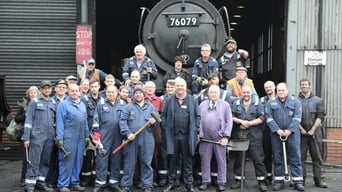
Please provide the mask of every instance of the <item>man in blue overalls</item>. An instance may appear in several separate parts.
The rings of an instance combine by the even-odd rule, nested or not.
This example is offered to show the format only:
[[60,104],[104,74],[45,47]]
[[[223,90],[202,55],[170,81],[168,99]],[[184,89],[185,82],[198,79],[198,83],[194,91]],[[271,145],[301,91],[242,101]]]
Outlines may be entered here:
[[26,118],[25,120],[24,131],[22,138],[25,147],[28,148],[28,158],[30,162],[28,162],[25,180],[25,190],[28,192],[33,192],[35,187],[40,190],[41,189],[45,191],[53,191],[53,189],[46,186],[45,180],[48,173],[49,167],[50,157],[53,149],[55,133],[54,127],[55,121],[55,117],[56,105],[55,101],[50,98],[50,96],[52,89],[52,85],[50,81],[45,80],[41,82],[40,91],[41,89],[41,95],[31,100],[28,106]]
[[[271,135],[272,148],[274,157],[274,183],[273,190],[278,191],[284,187],[285,174],[285,161],[289,162],[291,169],[292,178],[294,185],[295,189],[299,191],[304,191],[302,169],[301,159],[300,138],[300,132],[299,125],[301,121],[302,113],[302,109],[300,101],[296,97],[288,95],[288,88],[286,83],[279,83],[277,86],[277,96],[269,101],[266,105],[265,111],[266,113],[266,121],[269,127],[270,127]],[[286,142],[286,151],[282,151],[282,142]],[[284,159],[284,152],[286,153],[287,150],[288,159]],[[286,141],[281,141],[279,137],[286,138]]]
[[[156,121],[151,115],[152,112],[158,113],[154,106],[148,102],[144,100],[145,94],[143,88],[139,86],[136,86],[133,92],[134,99],[133,102],[125,106],[120,116],[120,133],[130,141],[123,149],[124,163],[124,172],[123,176],[121,180],[121,184],[123,191],[127,192],[131,190],[133,183],[133,176],[135,171],[136,163],[141,163],[140,164],[141,179],[142,187],[144,192],[151,192],[153,185],[153,170],[151,164],[154,151],[154,138],[152,129],[160,125]],[[148,126],[138,135],[133,134],[138,131],[146,122],[149,122],[149,126]],[[137,161],[139,157],[139,162]]]
[[122,157],[121,153],[112,154],[111,151],[112,151],[121,144],[122,140],[120,133],[119,122],[120,112],[123,107],[117,99],[118,91],[114,85],[111,85],[106,88],[106,99],[101,98],[97,105],[96,110],[94,115],[93,126],[93,140],[97,145],[100,141],[107,152],[102,152],[97,150],[96,164],[95,168],[96,172],[95,188],[94,188],[93,192],[98,192],[103,191],[106,185],[107,181],[107,173],[108,167],[110,167],[109,182],[110,187],[115,191],[120,191],[119,187],[121,162]]

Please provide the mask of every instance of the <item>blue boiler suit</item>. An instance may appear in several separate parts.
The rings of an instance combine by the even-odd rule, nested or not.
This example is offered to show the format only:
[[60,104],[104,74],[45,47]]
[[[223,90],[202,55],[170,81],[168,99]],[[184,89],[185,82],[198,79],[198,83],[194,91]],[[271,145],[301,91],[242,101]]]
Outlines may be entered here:
[[[156,79],[158,76],[158,71],[156,66],[153,60],[150,58],[146,56],[145,57],[144,61],[141,63],[140,67],[138,67],[136,57],[134,56],[132,57],[130,57],[125,65],[124,64],[123,70],[122,77],[124,81],[127,81],[129,78],[132,71],[137,70],[140,72],[140,81],[144,83],[147,81]],[[152,69],[152,73],[150,74],[148,74],[146,69],[149,67],[153,68]],[[147,78],[150,77],[150,79]]]
[[28,158],[32,163],[27,165],[27,169],[25,181],[25,189],[34,189],[36,183],[44,186],[46,185],[45,180],[48,173],[51,153],[53,148],[55,132],[54,127],[55,119],[56,103],[50,98],[47,100],[45,100],[40,96],[32,100],[31,100],[28,106],[27,113],[24,126],[24,133],[22,137],[22,141],[30,141],[29,151]]
[[[157,122],[153,125],[148,127],[141,132],[134,140],[129,142],[122,150],[124,158],[124,173],[121,182],[121,187],[127,187],[131,188],[133,184],[133,177],[138,157],[140,161],[142,189],[153,188],[153,169],[151,165],[152,160],[154,151],[154,142],[155,144],[152,128],[156,128],[160,125]],[[144,124],[151,118],[151,112],[154,111],[157,115],[158,113],[155,108],[151,103],[145,102],[144,106],[140,107],[137,103],[133,102],[125,106],[120,116],[120,131],[122,136],[127,137],[131,134],[134,133]]]
[[266,121],[268,126],[270,127],[271,135],[272,148],[274,157],[274,183],[284,183],[285,173],[284,160],[282,147],[282,143],[277,132],[279,129],[292,131],[292,134],[287,138],[286,142],[287,160],[289,163],[294,184],[303,184],[302,167],[301,160],[300,137],[300,132],[299,125],[301,121],[302,113],[302,109],[300,101],[296,97],[292,96],[287,96],[285,102],[281,102],[278,97],[273,98],[267,102],[265,110],[266,116]]
[[[251,127],[245,130],[249,133],[247,135],[249,142],[250,140],[248,151],[247,151],[249,155],[253,162],[256,178],[259,182],[264,180],[266,175],[266,169],[264,163],[263,139],[263,129],[262,124]],[[244,108],[242,99],[235,101],[232,106],[232,111],[233,117],[236,117],[240,119],[250,121],[258,118],[264,121],[265,117],[264,116],[264,108],[258,101],[260,100],[252,100],[252,101],[247,110]],[[236,158],[234,162],[233,169],[235,176],[235,180],[241,180],[242,156],[242,152],[238,152]],[[232,136],[237,139],[240,129],[240,125],[235,123],[234,122],[234,126]]]
[[85,104],[79,100],[76,104],[69,98],[60,103],[57,108],[56,131],[56,139],[59,141],[63,141],[63,145],[66,150],[70,152],[70,155],[65,158],[63,152],[60,148],[58,152],[59,166],[59,174],[57,186],[58,189],[65,187],[72,186],[70,187],[79,185],[79,178],[83,162],[83,155],[85,144],[85,138],[89,138],[89,131],[87,121],[87,113]]
[[119,120],[121,111],[123,107],[118,100],[114,105],[107,100],[108,99],[101,98],[97,105],[94,115],[93,126],[92,130],[101,134],[100,140],[103,145],[103,148],[108,151],[104,154],[97,153],[96,162],[96,175],[95,186],[101,187],[105,187],[107,180],[107,175],[108,165],[110,168],[109,183],[112,188],[115,186],[118,187],[119,185],[121,163],[122,161],[122,154],[120,153],[112,154],[111,152],[122,143],[122,137],[120,133]]

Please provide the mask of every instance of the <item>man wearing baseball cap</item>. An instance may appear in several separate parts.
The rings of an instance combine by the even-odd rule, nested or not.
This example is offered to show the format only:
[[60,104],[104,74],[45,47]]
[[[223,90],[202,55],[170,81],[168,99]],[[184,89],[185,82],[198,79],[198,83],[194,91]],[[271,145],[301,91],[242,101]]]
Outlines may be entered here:
[[235,39],[231,38],[229,38],[225,43],[226,52],[218,59],[219,67],[219,77],[221,82],[225,87],[225,82],[235,77],[235,71],[236,67],[246,67],[246,63],[248,59],[249,54],[248,51],[241,49],[237,49],[237,43]]
[[84,63],[84,67],[83,69],[79,71],[77,81],[78,86],[82,80],[86,78],[90,81],[91,80],[96,80],[102,83],[104,82],[105,78],[107,75],[106,73],[99,69],[98,69],[95,67],[96,63],[94,58],[88,58]]
[[25,147],[28,152],[27,159],[29,160],[28,162],[26,175],[25,182],[25,191],[32,192],[36,189],[46,191],[53,191],[52,188],[47,187],[45,179],[48,173],[51,155],[54,143],[55,131],[54,127],[55,121],[55,117],[56,105],[55,101],[50,98],[50,95],[52,90],[52,86],[51,82],[47,80],[43,80],[40,85],[41,94],[30,102],[27,109],[27,114],[25,120],[24,129],[24,133],[22,137],[23,142]]

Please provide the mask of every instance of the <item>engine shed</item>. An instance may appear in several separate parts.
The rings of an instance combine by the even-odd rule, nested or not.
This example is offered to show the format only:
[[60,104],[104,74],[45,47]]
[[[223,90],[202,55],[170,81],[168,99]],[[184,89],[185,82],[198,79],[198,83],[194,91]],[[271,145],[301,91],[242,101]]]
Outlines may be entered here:
[[[79,25],[90,26],[92,31],[92,55],[96,60],[96,67],[113,74],[121,80],[121,69],[124,59],[133,55],[133,48],[144,39],[138,29],[147,23],[140,23],[141,18],[149,17],[142,14],[141,9],[152,10],[158,4],[169,4],[164,2],[180,3],[197,2],[193,0],[186,1],[178,0],[162,0],[122,1],[119,6],[116,1],[72,0],[53,0],[47,1],[29,0],[25,1],[1,0],[0,5],[0,73],[6,75],[6,98],[10,106],[16,109],[16,102],[22,98],[27,88],[31,85],[38,85],[43,78],[54,82],[58,79],[62,79],[71,74],[76,75],[79,67],[76,63],[76,30]],[[218,35],[215,57],[222,53],[220,49],[224,40],[229,34],[237,40],[238,47],[249,51],[251,62],[248,76],[254,80],[259,96],[264,95],[263,84],[266,80],[272,80],[277,83],[284,81],[288,83],[291,94],[297,95],[299,88],[298,81],[304,77],[311,80],[315,94],[322,97],[325,101],[327,117],[324,125],[328,128],[327,135],[330,139],[342,139],[342,134],[334,134],[335,130],[341,133],[342,115],[342,109],[339,103],[341,84],[331,82],[341,82],[342,44],[342,2],[330,0],[281,0],[277,1],[267,0],[252,1],[244,0],[205,0],[205,4],[210,4],[210,10],[203,8],[202,12],[212,14],[222,15],[223,21],[217,25],[227,23],[224,12],[219,11],[227,7],[229,23],[229,28],[224,27],[224,33]],[[312,64],[305,63],[308,53],[325,54],[324,62]],[[329,161],[342,164],[341,160],[327,154]],[[165,70],[166,66],[158,66],[161,71]]]

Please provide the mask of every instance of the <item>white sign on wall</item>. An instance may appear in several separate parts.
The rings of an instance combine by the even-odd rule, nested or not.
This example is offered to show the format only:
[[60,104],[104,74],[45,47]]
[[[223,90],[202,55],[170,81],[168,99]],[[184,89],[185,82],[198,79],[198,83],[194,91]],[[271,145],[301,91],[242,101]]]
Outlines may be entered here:
[[326,52],[324,51],[305,51],[304,54],[304,65],[326,65]]

